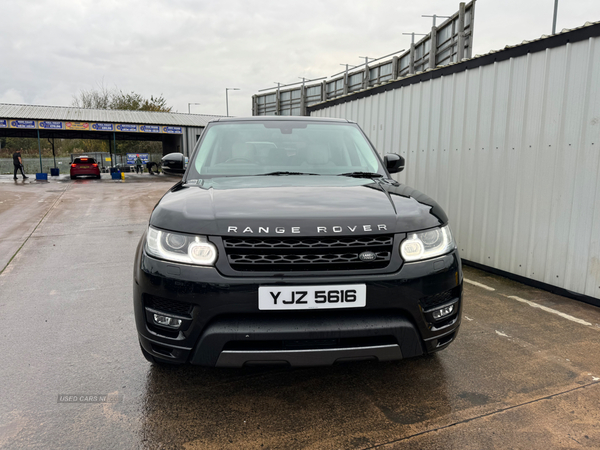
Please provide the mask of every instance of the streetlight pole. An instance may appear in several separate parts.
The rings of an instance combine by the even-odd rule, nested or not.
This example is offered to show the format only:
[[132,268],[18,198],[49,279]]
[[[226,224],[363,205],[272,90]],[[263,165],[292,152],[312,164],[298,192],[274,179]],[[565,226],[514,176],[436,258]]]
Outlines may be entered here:
[[554,5],[553,23],[552,28],[552,35],[555,35],[556,33],[557,11],[558,13],[558,0],[555,0]]
[[227,117],[229,117],[228,108],[228,91],[231,90],[241,90],[238,88],[226,88],[226,113]]
[[188,114],[190,114],[190,105],[200,105],[200,103],[188,103]]

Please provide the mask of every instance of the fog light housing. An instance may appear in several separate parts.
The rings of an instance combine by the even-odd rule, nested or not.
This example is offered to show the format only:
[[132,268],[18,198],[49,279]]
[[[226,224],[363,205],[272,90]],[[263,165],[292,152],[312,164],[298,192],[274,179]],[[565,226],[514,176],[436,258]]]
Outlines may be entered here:
[[434,311],[433,311],[432,315],[435,320],[438,320],[444,317],[450,315],[454,310],[454,306],[456,305],[450,305]]
[[153,315],[154,321],[155,323],[159,325],[171,328],[176,329],[180,327],[182,323],[182,320],[167,316],[159,314],[155,314]]

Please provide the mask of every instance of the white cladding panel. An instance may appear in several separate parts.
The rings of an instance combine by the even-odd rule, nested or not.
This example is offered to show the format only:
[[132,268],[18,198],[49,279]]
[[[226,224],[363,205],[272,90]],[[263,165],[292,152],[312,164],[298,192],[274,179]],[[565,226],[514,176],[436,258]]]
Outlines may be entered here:
[[600,297],[600,38],[593,38],[491,64],[314,111],[313,116],[346,118],[358,122],[381,154],[398,153],[406,157],[406,169],[396,179],[422,191],[434,198],[447,212],[462,257],[471,261],[596,298]]

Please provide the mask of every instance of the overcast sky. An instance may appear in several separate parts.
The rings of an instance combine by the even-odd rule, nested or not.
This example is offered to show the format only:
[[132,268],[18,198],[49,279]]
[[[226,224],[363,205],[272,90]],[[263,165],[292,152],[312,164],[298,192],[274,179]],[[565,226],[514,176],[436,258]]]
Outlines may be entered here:
[[[429,33],[432,22],[422,14],[451,15],[457,11],[459,2],[452,0],[355,0],[156,0],[32,0],[20,1],[0,0],[0,103],[70,106],[78,91],[104,86],[139,93],[146,97],[162,94],[174,111],[187,112],[191,102],[191,113],[226,115],[225,87],[237,87],[241,91],[229,91],[229,113],[238,116],[251,115],[251,97],[260,90],[274,86],[276,81],[286,85],[299,81],[299,77],[316,78],[332,75],[342,70],[342,63],[361,64],[360,56],[379,57],[410,47],[410,38],[402,32]],[[477,0],[475,15],[474,54],[482,54],[551,33],[554,0]],[[560,0],[557,29],[578,27],[589,21],[600,21],[600,0]]]

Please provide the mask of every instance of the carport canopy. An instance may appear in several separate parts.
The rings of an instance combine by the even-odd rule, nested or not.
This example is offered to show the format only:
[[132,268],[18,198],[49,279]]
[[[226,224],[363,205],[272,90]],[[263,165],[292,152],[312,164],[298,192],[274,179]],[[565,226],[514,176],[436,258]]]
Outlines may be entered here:
[[196,140],[209,121],[222,116],[179,113],[120,110],[104,110],[69,107],[22,105],[0,103],[0,137],[20,137],[44,139],[48,138],[71,139],[95,139],[113,142],[113,150],[115,141],[128,140],[159,141],[163,143],[163,155],[174,152],[180,152],[189,155]]

